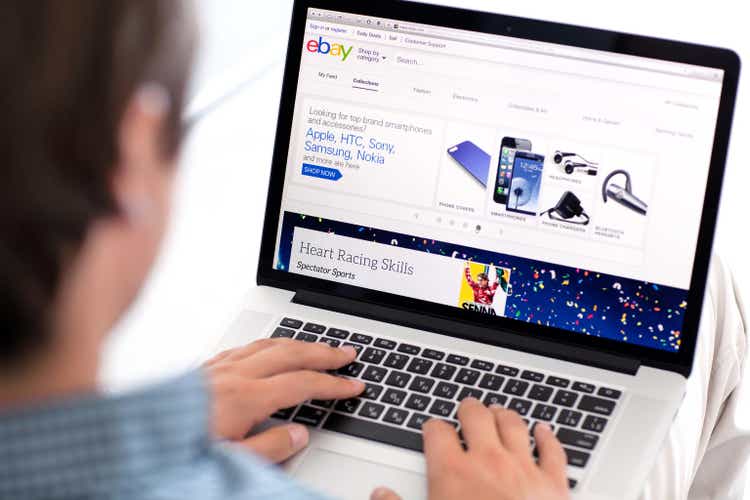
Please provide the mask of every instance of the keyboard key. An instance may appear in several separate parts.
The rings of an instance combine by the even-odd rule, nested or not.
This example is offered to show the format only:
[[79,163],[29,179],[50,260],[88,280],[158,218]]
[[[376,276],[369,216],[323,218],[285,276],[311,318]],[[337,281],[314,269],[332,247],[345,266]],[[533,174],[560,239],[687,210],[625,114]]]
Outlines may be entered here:
[[577,480],[570,478],[568,478],[568,483],[569,489],[574,489],[576,486],[578,482]]
[[521,375],[522,379],[531,381],[536,382],[542,382],[544,379],[544,375],[541,373],[528,370],[524,370]]
[[448,401],[440,399],[436,399],[432,405],[429,411],[432,414],[437,415],[443,417],[448,417],[452,412],[456,405],[455,403]]
[[519,396],[523,396],[528,388],[530,383],[514,379],[509,379],[506,384],[503,390],[504,393]]
[[349,398],[351,399],[339,400],[335,407],[336,410],[348,413],[354,413],[362,402],[359,398]]
[[357,353],[357,357],[360,355],[364,347],[363,345],[349,342],[345,342],[344,341],[343,346],[350,346],[355,349],[356,353]]
[[405,355],[392,352],[393,353],[389,353],[384,363],[383,362],[384,366],[391,368],[399,369],[403,369],[409,359],[409,357]]
[[441,360],[445,357],[445,353],[433,349],[425,348],[422,352],[423,357],[431,359],[440,361]]
[[554,417],[557,411],[557,409],[553,406],[541,403],[537,403],[532,412],[531,417],[539,420],[546,421],[551,421]]
[[555,376],[548,376],[545,384],[549,385],[562,388],[567,388],[571,382],[567,379]]
[[429,360],[421,358],[413,358],[406,370],[413,373],[423,374],[427,374],[432,366],[433,362]]
[[464,356],[449,354],[446,359],[447,363],[463,366],[467,365],[470,359]]
[[372,344],[376,347],[384,349],[391,350],[395,349],[395,348],[397,344],[396,342],[391,340],[379,338],[376,338],[374,344]]
[[291,417],[293,413],[296,408],[295,406],[287,408],[286,408],[278,410],[278,411],[271,415],[271,417],[282,420],[287,420]]
[[[414,413],[408,422],[407,426],[417,430],[421,430],[424,423],[430,419],[430,417],[426,415],[418,413]],[[368,435],[363,437],[369,437]]]
[[402,353],[404,353],[412,355],[418,355],[421,349],[420,347],[414,345],[403,343],[401,343],[398,347],[398,351]]
[[407,396],[407,392],[401,390],[389,388],[385,393],[380,401],[393,405],[397,406],[401,405]]
[[378,419],[385,409],[385,406],[383,405],[371,402],[367,402],[361,407],[363,408],[359,411],[359,415],[370,419]]
[[386,412],[382,421],[398,425],[402,425],[406,422],[409,412],[405,410],[391,407]]
[[530,401],[522,399],[517,398],[513,398],[508,405],[507,408],[515,411],[522,416],[526,416],[531,408],[532,404]]
[[538,401],[547,402],[551,398],[553,391],[551,387],[535,384],[531,389],[527,397],[534,400]]
[[567,407],[573,407],[579,395],[575,392],[559,389],[555,395],[553,402],[554,404]]
[[359,362],[354,362],[337,370],[338,374],[347,376],[352,377],[357,377],[363,369],[364,369],[365,365]]
[[[416,451],[421,451],[423,450],[421,433],[412,432],[375,422],[334,413],[329,416],[324,423],[322,428],[328,430],[339,432],[352,436],[368,439]],[[414,428],[421,429],[421,424]]]
[[448,399],[452,399],[455,395],[459,388],[459,386],[455,384],[444,382],[440,382],[437,386],[433,394],[440,397]]
[[576,427],[580,421],[582,417],[583,413],[572,410],[563,409],[560,413],[557,419],[557,423],[568,426],[572,427]]
[[283,318],[280,323],[280,325],[289,328],[295,329],[299,329],[303,324],[303,322],[299,320],[291,318]]
[[501,405],[501,406],[505,405],[508,399],[507,396],[495,393],[488,393],[485,397],[483,402],[487,407],[494,404]]
[[520,371],[516,368],[511,367],[502,365],[498,365],[496,369],[496,373],[510,377],[516,377],[519,372]]
[[334,400],[313,400],[309,402],[311,405],[320,407],[325,408],[330,408],[334,405]]
[[482,360],[473,360],[471,363],[471,367],[477,369],[485,371],[492,371],[494,367],[494,364],[490,362]]
[[373,366],[368,366],[362,375],[362,378],[365,380],[379,383],[382,382],[387,372],[387,369],[381,367]]
[[308,323],[304,326],[303,331],[308,332],[316,334],[321,334],[325,332],[326,331],[326,327],[322,325],[312,323]]
[[578,467],[582,468],[585,467],[590,457],[590,454],[585,452],[568,448],[563,448],[565,452],[567,457],[567,461],[570,466]]
[[346,339],[349,335],[349,331],[336,328],[329,328],[327,332],[326,331],[326,336],[333,337],[339,339]]
[[473,388],[468,387],[464,387],[459,394],[457,398],[459,402],[468,397],[472,397],[481,401],[483,395],[483,391]]
[[320,337],[319,340],[320,343],[325,343],[332,347],[339,347],[341,341],[333,338],[324,337]]
[[597,395],[608,398],[613,399],[619,399],[621,395],[621,391],[609,388],[604,387],[600,387],[598,391],[597,390]]
[[298,340],[306,342],[314,343],[318,341],[318,336],[310,333],[300,332],[295,336],[296,341],[297,340]]
[[300,423],[311,426],[315,426],[319,425],[327,413],[327,410],[304,405],[298,411],[293,419],[294,422]]
[[557,433],[558,440],[564,445],[570,445],[591,450],[594,448],[599,438],[597,435],[588,433],[581,432],[565,427],[561,427]]
[[474,385],[478,379],[481,374],[479,371],[466,368],[462,368],[458,373],[455,379],[455,381],[459,382],[466,385]]
[[349,339],[350,340],[357,343],[369,345],[372,342],[373,338],[371,336],[358,333],[353,333]]
[[423,411],[428,407],[431,401],[431,398],[427,396],[418,394],[412,394],[409,398],[405,404],[406,407],[412,409],[416,410]]
[[479,383],[479,387],[485,389],[496,391],[500,390],[505,377],[489,373],[484,375]]
[[271,335],[271,338],[293,338],[296,332],[290,329],[281,327],[277,327]]
[[393,370],[389,375],[385,382],[386,385],[402,388],[406,386],[410,380],[412,376],[406,373]]
[[582,429],[591,431],[599,433],[603,432],[608,420],[602,417],[588,415],[585,419],[582,425]]
[[616,403],[613,401],[599,398],[592,396],[584,395],[578,405],[578,409],[590,412],[608,416],[612,414]]
[[385,350],[369,347],[364,350],[364,351],[360,357],[361,360],[367,362],[367,363],[378,364],[382,361],[386,354]]
[[592,385],[587,383],[579,382],[574,382],[572,386],[573,390],[590,394],[594,392],[595,387]]
[[433,379],[422,377],[416,376],[409,387],[409,389],[416,392],[425,393],[429,393],[433,386],[435,382]]
[[365,385],[365,389],[360,397],[367,399],[373,400],[377,400],[383,390],[383,386],[367,383]]
[[450,380],[453,376],[457,369],[453,366],[442,363],[437,363],[431,374],[432,377],[441,379],[446,380]]

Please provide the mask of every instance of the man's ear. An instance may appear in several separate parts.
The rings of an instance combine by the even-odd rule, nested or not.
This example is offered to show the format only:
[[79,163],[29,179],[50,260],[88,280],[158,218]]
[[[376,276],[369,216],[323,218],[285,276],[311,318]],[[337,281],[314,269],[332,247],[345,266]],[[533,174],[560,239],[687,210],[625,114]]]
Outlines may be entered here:
[[118,156],[112,181],[112,187],[115,198],[121,210],[129,219],[140,220],[150,207],[158,203],[163,194],[158,192],[158,179],[164,175],[166,161],[163,140],[163,135],[170,107],[169,95],[163,87],[157,84],[144,84],[136,92],[128,104],[120,124],[118,135]]

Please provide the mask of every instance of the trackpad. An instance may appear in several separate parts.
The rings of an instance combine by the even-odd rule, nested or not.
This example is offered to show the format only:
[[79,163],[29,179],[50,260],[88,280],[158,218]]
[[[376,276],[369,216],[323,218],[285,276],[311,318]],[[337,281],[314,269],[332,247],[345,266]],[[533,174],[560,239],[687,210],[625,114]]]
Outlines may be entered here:
[[367,500],[374,489],[380,486],[387,486],[406,499],[426,499],[426,487],[425,478],[421,474],[331,451],[317,448],[308,451],[302,461],[293,474],[297,479],[315,489],[336,498],[361,500]]

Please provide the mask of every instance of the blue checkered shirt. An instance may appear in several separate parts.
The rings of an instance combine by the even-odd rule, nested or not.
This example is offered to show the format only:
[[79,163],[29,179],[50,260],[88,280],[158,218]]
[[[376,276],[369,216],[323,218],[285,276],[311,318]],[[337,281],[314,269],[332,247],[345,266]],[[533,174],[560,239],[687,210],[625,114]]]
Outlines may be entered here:
[[9,411],[0,409],[0,500],[71,499],[178,499],[182,500],[223,499],[318,499],[317,495],[306,491],[285,476],[274,466],[264,463],[237,447],[212,440],[209,434],[209,403],[206,382],[201,372],[195,372],[177,379],[139,392],[115,397],[87,396]]

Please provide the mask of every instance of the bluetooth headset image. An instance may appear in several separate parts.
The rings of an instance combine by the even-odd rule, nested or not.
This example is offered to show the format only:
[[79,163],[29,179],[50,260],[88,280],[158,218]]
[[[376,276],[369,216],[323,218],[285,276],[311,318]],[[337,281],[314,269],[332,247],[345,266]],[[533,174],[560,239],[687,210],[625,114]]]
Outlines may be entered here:
[[[590,161],[576,153],[556,151],[553,157],[555,163],[562,166],[563,170],[568,174],[571,175],[576,172],[582,172],[595,177],[598,173],[598,163]],[[574,161],[568,158],[576,158],[582,161]]]
[[[605,203],[610,199],[614,200],[626,208],[642,215],[646,215],[648,208],[647,204],[633,194],[630,174],[624,170],[615,170],[608,175],[605,179],[602,186],[602,195]],[[624,175],[626,180],[624,187],[609,181],[617,175]]]

